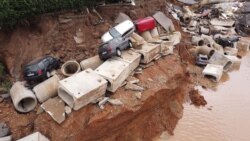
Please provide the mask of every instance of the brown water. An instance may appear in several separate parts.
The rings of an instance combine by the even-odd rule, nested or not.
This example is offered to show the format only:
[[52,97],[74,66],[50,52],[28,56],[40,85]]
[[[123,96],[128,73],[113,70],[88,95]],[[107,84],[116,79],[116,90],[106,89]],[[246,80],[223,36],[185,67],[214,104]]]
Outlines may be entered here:
[[161,141],[250,141],[250,54],[242,59],[240,70],[229,73],[229,80],[219,85],[217,91],[206,90],[199,88],[200,92],[204,96],[208,103],[206,107],[201,108],[197,108],[192,105],[188,104],[184,104],[184,113],[183,117],[179,122],[174,132],[174,136],[170,136],[164,133],[156,140]]

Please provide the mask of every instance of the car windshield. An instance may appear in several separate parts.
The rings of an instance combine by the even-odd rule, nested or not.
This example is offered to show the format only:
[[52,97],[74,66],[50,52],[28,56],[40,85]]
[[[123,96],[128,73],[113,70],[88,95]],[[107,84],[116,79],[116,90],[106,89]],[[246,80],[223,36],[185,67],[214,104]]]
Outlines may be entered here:
[[115,28],[111,28],[109,32],[113,38],[120,37],[121,35]]

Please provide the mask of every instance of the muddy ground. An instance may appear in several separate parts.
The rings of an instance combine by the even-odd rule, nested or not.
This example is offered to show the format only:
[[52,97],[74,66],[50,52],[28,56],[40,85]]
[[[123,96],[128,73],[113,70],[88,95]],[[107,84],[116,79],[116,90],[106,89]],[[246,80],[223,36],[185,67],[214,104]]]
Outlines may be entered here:
[[[91,104],[77,111],[72,112],[62,124],[58,125],[47,113],[37,114],[38,106],[35,111],[25,114],[21,114],[16,112],[10,99],[0,102],[0,122],[5,121],[10,127],[14,139],[18,139],[38,130],[53,141],[74,140],[88,141],[93,140],[125,140],[129,141],[134,140],[139,140],[146,141],[151,139],[162,132],[167,130],[172,135],[174,129],[183,112],[183,102],[188,100],[189,93],[193,90],[194,85],[199,84],[205,87],[215,87],[216,85],[201,76],[202,68],[194,66],[194,59],[188,51],[191,47],[189,35],[181,31],[179,23],[174,21],[177,30],[182,32],[182,41],[175,49],[174,55],[164,57],[154,62],[154,66],[143,70],[143,74],[135,76],[140,79],[140,85],[147,89],[142,94],[142,98],[138,99],[133,91],[127,91],[121,88],[110,97],[119,98],[124,104],[124,106],[114,106],[106,104],[103,111],[97,105]],[[34,26],[19,26],[12,32],[0,34],[0,55],[3,61],[6,65],[12,81],[17,80],[22,80],[21,72],[23,65],[35,58],[47,55],[54,55],[65,61],[72,59],[79,61],[88,58],[97,54],[97,48],[101,42],[99,37],[111,27],[116,16],[119,12],[123,12],[129,15],[133,19],[142,18],[150,15],[159,10],[164,12],[170,17],[166,11],[166,4],[165,0],[148,0],[147,2],[141,1],[140,4],[134,7],[130,6],[110,6],[97,8],[105,20],[105,23],[94,26],[93,24],[98,20],[96,16],[92,14],[87,14],[86,11],[80,12],[65,12],[58,14],[48,14],[38,17],[38,23]],[[80,45],[75,43],[73,36],[79,31],[84,34],[84,42]],[[64,23],[65,18],[71,19],[71,21]],[[197,98],[196,101],[205,100]]]

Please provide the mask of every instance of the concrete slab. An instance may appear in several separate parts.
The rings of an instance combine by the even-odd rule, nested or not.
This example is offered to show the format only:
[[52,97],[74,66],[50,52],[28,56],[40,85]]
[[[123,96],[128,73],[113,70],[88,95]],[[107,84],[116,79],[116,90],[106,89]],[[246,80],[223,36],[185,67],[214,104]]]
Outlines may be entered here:
[[174,26],[172,20],[167,17],[166,16],[165,14],[161,12],[158,12],[153,15],[153,16],[158,23],[168,32],[172,32],[175,31],[175,27]]
[[208,64],[207,65],[203,71],[202,73],[204,77],[207,77],[212,79],[217,82],[219,82],[223,73],[223,66],[220,65]]
[[47,100],[48,101],[44,102],[41,106],[53,119],[54,120],[59,124],[61,124],[65,119],[65,104],[62,99],[58,98],[60,97],[55,97],[55,98]]
[[77,110],[78,110],[88,104],[97,99],[105,94],[107,86],[107,81],[92,70],[90,69],[86,69],[86,70],[74,75],[70,77],[60,81],[59,84],[58,94],[60,98],[66,102],[72,109]]
[[237,49],[240,51],[246,52],[249,51],[250,45],[247,41],[241,40],[237,42]]
[[151,44],[150,43],[142,45],[141,49],[139,50],[134,50],[137,52],[141,54],[142,55],[141,62],[141,63],[146,64],[150,63],[161,51],[161,47],[160,44]]
[[0,136],[0,141],[12,141],[12,135],[9,136],[1,137]]
[[51,141],[39,132],[36,132],[32,134],[18,140],[16,141]]
[[120,59],[115,59],[111,58],[106,61],[94,71],[109,82],[108,85],[107,90],[111,92],[115,92],[122,84],[133,70],[134,67],[131,67],[130,69],[130,63],[128,62],[126,62]]
[[218,26],[232,27],[234,25],[235,21],[235,20],[230,19],[226,20],[222,20],[215,18],[210,21],[211,25]]
[[232,63],[228,58],[223,55],[220,54],[216,52],[210,57],[209,62],[210,64],[219,65],[223,66],[223,70],[226,71],[228,71],[232,64]]
[[131,72],[133,71],[139,66],[141,58],[141,54],[135,52],[131,50],[124,50],[126,51],[122,51],[122,53],[121,57],[113,57],[113,59],[119,60],[129,63],[129,73],[133,73]]
[[168,41],[173,42],[173,45],[176,45],[180,43],[181,39],[181,33],[178,31],[174,32],[171,32],[173,33],[163,36],[162,36],[159,38],[165,41]]

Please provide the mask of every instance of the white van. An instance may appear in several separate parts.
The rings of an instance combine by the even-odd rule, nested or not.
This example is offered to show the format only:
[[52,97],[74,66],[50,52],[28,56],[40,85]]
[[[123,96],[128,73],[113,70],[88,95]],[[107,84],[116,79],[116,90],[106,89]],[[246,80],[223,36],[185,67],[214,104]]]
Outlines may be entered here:
[[124,38],[129,37],[135,30],[135,26],[133,22],[129,20],[127,20],[119,24],[112,28],[101,37],[102,42],[105,43],[113,39],[114,38],[120,37],[120,36]]

